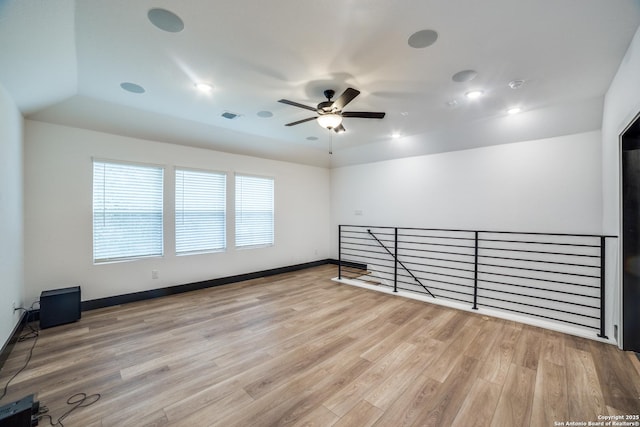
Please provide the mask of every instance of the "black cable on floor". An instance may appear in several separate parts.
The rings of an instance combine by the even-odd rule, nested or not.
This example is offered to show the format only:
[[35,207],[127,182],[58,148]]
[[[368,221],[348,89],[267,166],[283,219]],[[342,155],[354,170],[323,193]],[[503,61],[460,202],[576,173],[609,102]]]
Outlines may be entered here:
[[[72,405],[70,409],[62,415],[54,422],[53,417],[46,413],[50,410],[45,406],[41,406],[37,414],[38,420],[48,419],[51,426],[55,426],[64,427],[63,420],[77,409],[90,406],[97,402],[102,397],[99,393],[88,395],[85,393],[77,393],[67,398],[67,404]],[[39,329],[35,328],[30,324],[29,318],[33,311],[34,304],[39,304],[39,301],[35,301],[28,310],[22,307],[15,310],[23,310],[27,313],[26,318],[26,324],[30,331],[18,337],[18,343],[29,339],[33,339],[33,343],[29,351],[25,363],[6,383],[0,397],[0,401],[6,396],[9,384],[27,367],[33,355],[33,351],[37,343],[39,335]]]
[[55,422],[51,416],[47,414],[48,410],[47,406],[41,406],[40,410],[37,415],[39,421],[46,419],[48,419],[50,425],[55,427],[56,426],[64,427],[62,421],[74,411],[79,408],[87,407],[97,402],[101,396],[99,393],[88,395],[85,393],[76,393],[67,399],[67,404],[74,406],[58,418]]
[[0,394],[0,401],[6,396],[8,389],[9,384],[27,367],[32,357],[35,346],[40,332],[29,324],[29,317],[33,311],[33,306],[39,301],[37,301],[32,304],[30,309],[26,309],[22,307],[15,309],[18,310],[23,310],[27,313],[26,318],[26,323],[30,330],[30,332],[22,335],[18,338],[18,342],[20,342],[33,338],[33,343],[28,353],[28,356],[23,366],[8,380],[3,389],[2,394]]

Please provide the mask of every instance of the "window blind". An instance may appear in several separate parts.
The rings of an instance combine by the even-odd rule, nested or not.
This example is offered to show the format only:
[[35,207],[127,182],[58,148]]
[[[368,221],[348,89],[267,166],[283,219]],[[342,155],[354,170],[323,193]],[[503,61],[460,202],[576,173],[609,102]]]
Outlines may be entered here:
[[176,198],[175,217],[176,239],[176,254],[220,251],[226,249],[226,174],[176,169]]
[[96,263],[163,255],[163,168],[159,167],[123,164],[99,161],[93,161],[93,258]]
[[265,245],[273,245],[274,241],[274,180],[270,178],[242,175],[235,175],[235,238],[237,247],[243,247]]

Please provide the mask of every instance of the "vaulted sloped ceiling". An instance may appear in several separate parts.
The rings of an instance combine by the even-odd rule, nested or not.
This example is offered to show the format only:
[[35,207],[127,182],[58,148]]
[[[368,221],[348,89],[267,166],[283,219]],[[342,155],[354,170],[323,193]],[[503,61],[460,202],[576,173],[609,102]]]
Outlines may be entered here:
[[[267,1],[242,0],[228,1],[192,0],[183,2],[138,0],[0,0],[0,83],[10,92],[26,118],[142,138],[322,166],[336,166],[548,137],[601,128],[603,97],[640,22],[640,0],[482,0],[381,0]],[[338,95],[349,86],[362,92],[344,111],[385,111],[384,120],[344,118],[345,134],[336,134],[311,121],[288,128],[283,124],[314,116],[313,112],[276,102],[282,97],[311,107],[324,100],[323,91],[332,88]],[[179,17],[180,31],[164,31],[153,24],[148,16],[151,9],[167,10]],[[133,83],[144,89],[144,94],[123,90],[121,83]],[[208,94],[196,90],[195,83],[209,82],[214,88]],[[421,29],[437,33],[436,42],[419,38]],[[471,90],[483,90],[481,98],[470,100],[464,95]],[[475,78],[467,80],[474,73],[453,76],[463,70],[475,70]],[[521,108],[519,115],[506,114],[511,107]],[[221,116],[227,111],[238,115],[233,120]]]

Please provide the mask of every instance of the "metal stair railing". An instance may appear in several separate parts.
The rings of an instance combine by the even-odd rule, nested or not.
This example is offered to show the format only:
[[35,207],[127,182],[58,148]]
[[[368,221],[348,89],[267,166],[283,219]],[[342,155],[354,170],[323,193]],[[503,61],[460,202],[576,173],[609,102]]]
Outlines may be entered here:
[[600,338],[607,338],[605,331],[606,240],[617,236],[581,234],[419,228],[351,225],[338,225],[338,279],[346,274],[362,281],[365,276],[368,283],[399,290],[425,294],[433,298],[467,304],[473,309],[483,308],[516,314],[588,330],[596,330]]

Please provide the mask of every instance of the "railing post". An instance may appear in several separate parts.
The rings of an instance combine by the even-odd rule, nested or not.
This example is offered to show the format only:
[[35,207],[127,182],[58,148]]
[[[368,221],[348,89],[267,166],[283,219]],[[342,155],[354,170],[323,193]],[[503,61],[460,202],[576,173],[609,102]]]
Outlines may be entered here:
[[397,281],[398,259],[398,229],[399,228],[395,227],[395,232],[394,251],[395,255],[394,256],[394,292],[397,292]]
[[606,260],[605,256],[606,248],[606,239],[603,235],[600,238],[600,332],[598,336],[605,339],[609,338],[605,335],[605,276]]
[[341,235],[342,225],[339,225],[338,247],[338,279],[341,279],[341,268],[342,264],[341,257]]
[[478,236],[479,232],[475,230],[475,241],[474,264],[474,286],[473,305],[472,309],[476,310],[478,309],[477,304],[478,282]]

